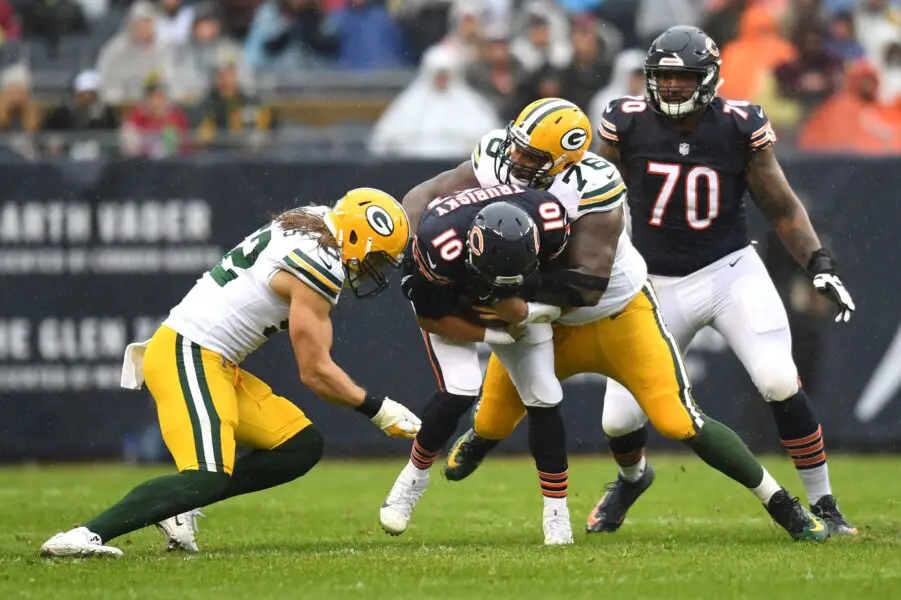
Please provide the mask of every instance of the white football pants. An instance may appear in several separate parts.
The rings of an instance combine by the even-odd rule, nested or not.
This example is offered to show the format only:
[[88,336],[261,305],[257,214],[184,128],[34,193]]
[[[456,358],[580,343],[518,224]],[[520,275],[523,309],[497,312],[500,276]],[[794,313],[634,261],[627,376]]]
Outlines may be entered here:
[[[667,326],[680,349],[684,350],[699,331],[709,324],[724,337],[751,377],[756,387],[768,402],[787,400],[799,391],[798,373],[791,354],[791,339],[786,312],[769,274],[753,247],[747,246],[687,276],[681,277],[650,276]],[[612,379],[608,377],[603,409],[603,429],[609,437],[621,436],[643,427],[647,418],[629,391]]]

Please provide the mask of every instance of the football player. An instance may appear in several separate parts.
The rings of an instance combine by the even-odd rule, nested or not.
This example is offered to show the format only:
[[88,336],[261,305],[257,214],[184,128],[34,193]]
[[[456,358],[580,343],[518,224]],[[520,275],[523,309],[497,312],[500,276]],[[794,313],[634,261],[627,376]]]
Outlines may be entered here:
[[[558,315],[561,310],[534,303],[527,305],[530,314],[521,315],[511,327],[494,318],[496,328],[485,327],[473,306],[490,306],[499,311],[510,298],[533,298],[539,284],[539,268],[559,255],[567,244],[570,228],[566,210],[551,193],[512,184],[458,191],[435,199],[424,213],[413,241],[403,286],[406,296],[411,300],[439,386],[424,414],[429,415],[414,444],[410,461],[397,478],[379,514],[384,531],[397,536],[406,529],[413,509],[428,485],[428,469],[439,450],[447,444],[461,414],[474,404],[483,381],[476,342],[487,342],[511,371],[530,414],[530,445],[540,474],[565,472],[566,458],[565,440],[558,405],[563,393],[554,375],[550,325],[542,324],[528,325],[539,318]],[[572,535],[554,526],[563,513],[544,515],[545,543],[570,543]]]
[[[716,96],[721,60],[716,43],[696,27],[675,26],[653,41],[645,61],[647,97],[626,97],[610,102],[599,125],[601,155],[620,167],[629,186],[632,241],[645,258],[661,304],[663,315],[679,347],[685,349],[698,331],[709,324],[727,340],[772,411],[777,431],[803,482],[812,512],[823,519],[832,533],[856,535],[857,531],[843,516],[831,491],[822,429],[809,397],[804,392],[792,357],[790,332],[785,309],[763,264],[749,241],[743,196],[747,189],[789,252],[809,272],[814,287],[837,304],[836,322],[847,322],[856,308],[827,249],[822,246],[805,210],[786,179],[774,153],[776,138],[763,108],[743,101],[724,100]],[[588,531],[616,531],[628,508],[653,481],[653,472],[644,457],[646,419],[627,388],[613,380],[607,385],[602,423],[620,467],[619,477],[588,517]]]
[[[547,189],[560,200],[573,224],[567,251],[553,263],[559,267],[542,274],[542,294],[556,293],[557,298],[541,298],[557,305],[576,309],[560,317],[553,341],[557,375],[562,378],[578,372],[601,372],[617,378],[635,393],[657,429],[667,437],[683,441],[706,462],[751,490],[764,504],[775,520],[797,539],[824,541],[826,534],[823,522],[809,514],[772,478],[731,430],[702,413],[695,404],[681,355],[663,321],[653,289],[647,282],[647,267],[625,233],[625,186],[613,164],[585,150],[590,143],[587,117],[569,101],[549,97],[528,106],[506,130],[493,131],[484,137],[469,161],[416,187],[403,200],[410,213],[417,214],[446,189],[469,185],[514,184]],[[475,427],[453,446],[445,473],[450,479],[459,479],[472,471],[488,450],[509,433],[526,413],[515,386],[496,356],[491,358],[475,417]],[[566,510],[567,472],[539,473],[545,498],[545,516],[556,511],[555,529],[571,537],[571,528]],[[419,435],[408,468],[421,477],[442,445],[426,447]],[[439,416],[450,421],[449,432],[472,400],[447,396],[441,403],[448,408]],[[521,303],[517,311],[511,308],[501,315],[504,321],[530,313],[526,303],[515,297],[508,304]],[[425,413],[423,431],[430,425],[433,414]]]
[[[199,280],[147,343],[129,345],[123,370],[123,386],[138,389],[145,380],[156,403],[163,438],[176,463],[179,473],[150,480],[133,489],[118,503],[79,527],[53,536],[41,548],[42,556],[122,556],[122,550],[106,545],[112,539],[154,523],[172,521],[164,529],[174,544],[197,551],[190,519],[173,519],[177,515],[193,516],[195,508],[286,483],[305,474],[321,459],[324,438],[299,408],[238,365],[277,331],[288,330],[303,383],[322,398],[357,410],[391,437],[413,438],[421,421],[402,405],[386,397],[374,396],[356,384],[331,358],[332,326],[330,314],[346,284],[359,297],[371,296],[387,288],[386,268],[399,266],[409,235],[409,222],[401,204],[385,193],[368,187],[351,190],[332,207],[311,207],[289,210],[247,237]],[[236,442],[255,449],[235,461]]]

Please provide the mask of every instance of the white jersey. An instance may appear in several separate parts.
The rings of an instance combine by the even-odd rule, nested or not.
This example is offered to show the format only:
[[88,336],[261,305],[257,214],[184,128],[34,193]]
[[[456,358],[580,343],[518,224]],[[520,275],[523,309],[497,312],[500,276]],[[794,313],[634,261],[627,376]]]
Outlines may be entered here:
[[[586,152],[583,159],[556,176],[547,190],[557,198],[567,210],[570,220],[574,221],[586,214],[621,210],[626,200],[627,190],[619,172],[613,164],[591,152]],[[594,321],[619,312],[639,293],[647,278],[647,267],[644,260],[634,247],[625,229],[617,242],[617,249],[609,285],[598,305],[579,309],[560,318],[558,322],[569,325],[578,325]],[[500,148],[506,138],[506,132],[500,128],[485,135],[472,153],[471,164],[479,183],[483,187],[501,184],[499,177],[507,168],[500,165]]]
[[[334,305],[338,300],[344,281],[343,265],[336,251],[322,248],[313,235],[284,230],[274,221],[254,232],[223,257],[221,262],[203,275],[180,303],[173,308],[164,324],[196,344],[216,352],[237,364],[277,332],[288,328],[289,303],[274,293],[268,284],[280,269],[294,275]],[[325,207],[312,207],[307,210],[323,216],[329,209]]]

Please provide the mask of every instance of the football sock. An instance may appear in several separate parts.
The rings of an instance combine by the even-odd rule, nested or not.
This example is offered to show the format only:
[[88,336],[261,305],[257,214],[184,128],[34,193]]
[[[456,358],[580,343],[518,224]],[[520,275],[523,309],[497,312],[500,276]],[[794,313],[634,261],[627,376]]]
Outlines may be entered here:
[[764,467],[763,471],[764,475],[761,484],[756,487],[751,489],[752,493],[766,505],[772,496],[782,488]]
[[815,504],[822,496],[831,494],[822,429],[811,401],[802,388],[797,393],[784,401],[770,402],[777,428],[783,447],[792,460],[804,485],[810,503]]
[[221,495],[216,501],[273,487],[289,482],[304,475],[318,463],[322,456],[324,443],[323,436],[314,426],[308,426],[295,435],[271,450],[255,450],[243,456],[236,461],[233,475]]
[[561,499],[565,503],[568,487],[568,465],[566,449],[566,432],[559,406],[552,407],[527,407],[529,419],[529,446],[536,465],[542,491],[547,503],[554,503],[549,499]]
[[205,505],[218,499],[226,488],[229,480],[228,474],[221,472],[195,471],[191,470],[149,480],[139,485],[129,492],[124,498],[101,514],[84,524],[90,531],[99,535],[104,543],[124,534],[134,531],[176,515]]
[[709,417],[705,415],[703,425],[694,437],[683,441],[707,464],[734,480],[752,490],[760,486],[764,479],[765,471],[762,466],[739,437],[731,429]]
[[421,471],[428,470],[434,462],[439,451],[444,448],[456,429],[460,418],[470,409],[478,397],[453,394],[445,392],[436,392],[423,412],[420,430],[415,439],[411,453],[410,464]]
[[608,444],[615,460],[619,467],[619,473],[626,481],[635,482],[639,480],[643,474],[647,463],[645,457],[645,448],[648,437],[647,427],[643,425],[640,429],[621,436],[607,438]]

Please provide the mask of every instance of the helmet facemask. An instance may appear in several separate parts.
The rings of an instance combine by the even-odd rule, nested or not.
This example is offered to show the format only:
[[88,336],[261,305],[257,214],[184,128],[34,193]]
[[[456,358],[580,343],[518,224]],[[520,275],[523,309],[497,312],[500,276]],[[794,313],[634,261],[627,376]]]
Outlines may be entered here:
[[[366,250],[362,261],[356,258],[343,260],[343,264],[347,283],[357,298],[370,298],[379,294],[389,286],[387,275],[391,269],[398,269],[403,261],[403,254],[398,255],[394,260],[386,251],[370,251],[372,244],[371,237],[367,242]],[[351,245],[356,243],[356,232],[350,231]],[[341,230],[338,241],[340,248],[343,243]]]
[[[650,66],[645,69],[647,92],[652,106],[659,112],[667,116],[675,118],[683,118],[708,105],[714,98],[718,81],[718,69],[713,66],[702,69],[689,68],[682,66]],[[691,73],[694,77],[695,83],[688,85],[665,85],[660,82],[660,74],[667,73]]]
[[[510,122],[506,129],[507,136],[498,149],[498,158],[495,162],[495,175],[500,183],[509,184],[513,183],[532,188],[541,188],[547,186],[554,177],[549,173],[556,165],[552,156],[549,152],[539,150],[529,145],[528,136]],[[512,154],[514,150],[529,160],[528,165],[514,160]]]

